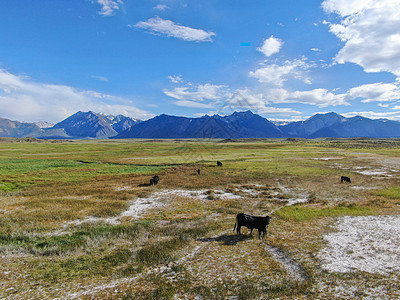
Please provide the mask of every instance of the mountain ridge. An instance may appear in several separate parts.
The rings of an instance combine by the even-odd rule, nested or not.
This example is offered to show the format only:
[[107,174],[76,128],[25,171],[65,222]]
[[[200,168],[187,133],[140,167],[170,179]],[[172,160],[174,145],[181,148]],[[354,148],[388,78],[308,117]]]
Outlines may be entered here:
[[233,139],[244,138],[317,138],[329,137],[338,138],[353,138],[357,137],[376,138],[400,138],[400,122],[386,119],[371,119],[360,116],[346,118],[334,112],[323,114],[315,114],[306,120],[294,122],[282,125],[276,125],[265,118],[250,111],[242,111],[223,116],[217,115],[207,115],[195,118],[162,114],[145,121],[136,120],[122,115],[113,116],[90,111],[86,112],[79,111],[51,127],[37,125],[49,123],[43,122],[27,123],[0,118],[0,137],[32,137],[46,139],[95,139],[148,138],[229,138]]

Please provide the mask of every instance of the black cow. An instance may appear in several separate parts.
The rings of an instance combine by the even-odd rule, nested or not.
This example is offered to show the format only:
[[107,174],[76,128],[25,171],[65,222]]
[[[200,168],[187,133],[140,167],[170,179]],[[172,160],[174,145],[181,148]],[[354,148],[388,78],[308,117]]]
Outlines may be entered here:
[[159,176],[158,175],[154,175],[156,176],[152,176],[154,177],[150,179],[150,185],[157,185],[159,180]]
[[341,183],[346,182],[351,183],[351,181],[349,177],[345,176],[341,176]]
[[218,161],[217,162],[217,166],[222,166],[222,162]]
[[197,171],[198,176],[199,174],[200,176],[200,172],[201,172],[199,168]]
[[261,238],[261,233],[263,233],[263,237],[266,233],[266,229],[272,217],[268,216],[264,217],[260,216],[253,216],[242,213],[239,213],[238,215],[237,213],[235,225],[233,230],[236,230],[235,229],[237,225],[237,233],[239,236],[240,232],[241,226],[244,226],[251,230],[250,233],[251,235],[254,228],[258,229],[259,237],[260,240]]

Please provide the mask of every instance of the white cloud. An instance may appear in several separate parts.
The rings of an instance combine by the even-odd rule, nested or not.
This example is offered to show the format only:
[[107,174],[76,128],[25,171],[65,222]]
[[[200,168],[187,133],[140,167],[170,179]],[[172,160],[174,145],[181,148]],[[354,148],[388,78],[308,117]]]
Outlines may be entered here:
[[[222,85],[214,85],[207,83],[202,85],[201,84],[195,87],[190,86],[178,87],[171,90],[164,89],[163,92],[168,96],[180,100],[200,101],[209,100],[220,100],[226,96],[226,86]],[[179,103],[184,103],[183,101]]]
[[400,88],[398,85],[390,83],[375,83],[371,84],[367,84],[352,88],[345,93],[339,94],[321,88],[305,91],[294,91],[292,92],[282,88],[270,89],[267,94],[267,98],[274,103],[299,103],[319,106],[320,107],[343,105],[351,105],[348,101],[358,99],[362,102],[374,102],[372,101],[382,102],[395,101],[400,100]]
[[347,94],[335,94],[325,89],[316,89],[305,91],[297,91],[291,92],[285,89],[279,88],[281,89],[273,89],[269,90],[267,96],[270,101],[274,103],[299,103],[319,106],[320,107],[334,106],[341,105],[350,105],[347,101]]
[[119,10],[121,5],[123,5],[123,1],[121,0],[97,0],[97,3],[101,5],[102,7],[100,12],[99,13],[100,15],[107,16],[113,16],[117,10]]
[[[208,108],[213,108],[221,114],[229,114],[235,111],[250,110],[256,113],[274,115],[288,116],[301,113],[290,108],[278,108],[270,106],[266,96],[261,93],[257,93],[247,88],[239,89],[232,93],[227,86],[207,84],[193,86],[189,83],[187,86],[175,88],[171,90],[164,90],[164,93],[168,96],[178,100],[171,103],[180,106],[194,108],[199,108],[203,109]],[[209,112],[212,114],[217,112]]]
[[400,88],[398,85],[390,83],[374,83],[372,84],[367,84],[356,87],[350,89],[348,93],[350,98],[354,99],[357,98],[363,98],[362,102],[371,102],[375,101],[382,102],[400,100]]
[[256,49],[258,50],[258,51],[263,53],[264,55],[268,57],[274,54],[279,52],[283,43],[281,39],[276,38],[273,36],[272,36],[269,38],[264,40],[262,46]]
[[337,13],[341,18],[341,22],[337,24],[328,23],[330,27],[330,31],[342,40],[345,44],[335,57],[336,62],[341,63],[351,62],[362,66],[366,72],[380,72],[385,71],[390,72],[400,77],[400,1],[396,0],[326,0],[321,4],[326,13]]
[[[390,112],[381,112],[367,111],[364,111],[360,112],[354,112],[342,113],[341,115],[348,118],[351,117],[357,116],[361,116],[372,119],[380,119],[384,118],[386,119],[399,121],[400,119],[400,111]],[[400,110],[400,107],[396,108]]]
[[208,32],[201,29],[196,29],[176,24],[172,21],[163,19],[159,17],[155,17],[145,21],[141,21],[134,25],[129,25],[130,27],[139,28],[147,31],[152,34],[160,35],[169,37],[173,37],[181,39],[185,41],[206,42],[211,42],[213,41],[212,37],[216,35],[216,34],[212,32]]
[[182,75],[171,75],[173,76],[168,76],[168,77],[172,83],[181,83],[183,82]]
[[271,106],[265,95],[261,93],[257,93],[247,88],[236,90],[232,95],[226,102],[226,107],[229,107],[230,112],[244,110],[250,110],[255,113],[262,114],[275,115],[286,116],[290,116],[294,114],[302,114],[298,111],[294,110],[290,108],[279,108]]
[[159,4],[153,8],[161,11],[163,11],[168,8],[168,6],[164,4]]
[[307,70],[312,66],[306,62],[304,58],[291,61],[286,61],[283,65],[271,64],[268,65],[264,64],[253,72],[249,72],[249,76],[256,78],[259,82],[271,84],[281,86],[290,78],[294,78],[302,81],[307,84],[311,84],[311,80],[307,75]]
[[[374,1],[375,0],[325,0],[322,4],[323,9],[328,12],[334,12],[343,16],[347,16],[355,14],[369,7]],[[382,2],[384,1],[380,0],[378,1]]]
[[41,83],[35,82],[26,77],[14,75],[4,70],[0,69],[0,97],[1,117],[16,120],[30,122],[39,121],[58,122],[78,111],[87,111],[91,110],[108,114],[121,114],[140,119],[147,119],[154,115],[130,105],[132,101],[118,97],[107,95],[94,91],[83,91],[69,86]]

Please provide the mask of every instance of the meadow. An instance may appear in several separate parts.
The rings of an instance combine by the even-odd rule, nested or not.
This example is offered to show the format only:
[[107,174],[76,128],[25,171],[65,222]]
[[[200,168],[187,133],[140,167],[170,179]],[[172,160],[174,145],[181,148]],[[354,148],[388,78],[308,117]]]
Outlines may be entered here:
[[[0,298],[17,299],[59,298],[64,299],[244,299],[341,299],[369,297],[391,299],[399,298],[400,282],[397,266],[385,273],[355,269],[349,272],[331,271],[325,267],[320,253],[329,246],[324,236],[338,231],[336,224],[342,218],[376,216],[400,216],[400,140],[340,139],[302,140],[298,139],[196,140],[81,140],[47,141],[28,139],[0,139]],[[239,237],[232,231],[236,214],[241,212],[256,215],[271,215],[272,219],[265,237],[259,241],[256,229],[251,236],[245,227]],[[150,187],[148,179],[157,174],[161,177],[158,185]],[[351,177],[352,184],[339,182],[342,175]],[[218,168],[215,161],[221,161],[224,165]]]

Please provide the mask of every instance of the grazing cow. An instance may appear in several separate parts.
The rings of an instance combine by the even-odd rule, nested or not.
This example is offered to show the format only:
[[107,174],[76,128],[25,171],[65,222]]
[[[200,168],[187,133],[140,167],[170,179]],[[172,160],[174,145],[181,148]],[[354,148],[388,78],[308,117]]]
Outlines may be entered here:
[[244,226],[251,230],[250,233],[251,235],[254,228],[258,229],[259,237],[260,240],[261,238],[261,233],[263,233],[263,237],[266,233],[266,229],[272,217],[268,216],[264,217],[258,216],[253,216],[242,213],[239,213],[238,215],[237,213],[235,225],[233,230],[236,230],[235,229],[237,225],[237,235],[240,235],[240,232],[241,226]]
[[150,179],[150,185],[157,185],[159,180],[159,176],[158,175],[154,175],[156,176],[152,176],[154,177]]
[[351,181],[349,177],[345,176],[341,176],[341,183],[346,182],[351,183]]
[[200,172],[201,172],[199,168],[197,171],[198,176],[199,174],[200,176]]
[[217,166],[222,166],[222,162],[218,161],[217,162]]

